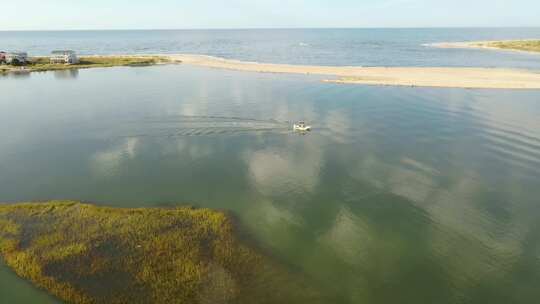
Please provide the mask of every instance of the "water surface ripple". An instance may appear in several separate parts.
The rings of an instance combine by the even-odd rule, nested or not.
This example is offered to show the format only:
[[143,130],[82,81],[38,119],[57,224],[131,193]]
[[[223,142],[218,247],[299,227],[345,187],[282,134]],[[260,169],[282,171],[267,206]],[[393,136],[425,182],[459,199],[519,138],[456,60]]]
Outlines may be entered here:
[[[336,299],[335,303],[535,303],[540,296],[540,227],[538,223],[540,188],[540,95],[539,91],[479,90],[360,86],[321,83],[317,76],[257,74],[180,66],[83,70],[69,78],[50,73],[38,73],[23,77],[0,77],[0,202],[58,199],[75,199],[116,206],[166,206],[186,204],[228,210],[238,217],[244,229],[270,254],[314,281],[324,294]],[[0,266],[0,303],[55,302]],[[290,123],[304,119],[315,127],[309,134],[294,133]]]

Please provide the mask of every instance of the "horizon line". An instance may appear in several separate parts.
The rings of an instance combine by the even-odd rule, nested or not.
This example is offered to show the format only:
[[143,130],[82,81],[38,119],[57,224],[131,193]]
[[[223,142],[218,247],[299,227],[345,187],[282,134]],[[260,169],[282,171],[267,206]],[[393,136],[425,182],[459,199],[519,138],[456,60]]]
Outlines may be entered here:
[[292,30],[339,29],[345,30],[362,29],[486,29],[523,28],[540,28],[540,24],[536,26],[429,26],[421,27],[423,26],[403,27],[243,27],[233,28],[235,27],[227,28],[191,28],[120,28],[98,29],[87,28],[73,29],[16,29],[4,30],[0,29],[0,32],[49,32],[72,31],[185,31],[208,30],[212,30],[216,31],[221,30]]

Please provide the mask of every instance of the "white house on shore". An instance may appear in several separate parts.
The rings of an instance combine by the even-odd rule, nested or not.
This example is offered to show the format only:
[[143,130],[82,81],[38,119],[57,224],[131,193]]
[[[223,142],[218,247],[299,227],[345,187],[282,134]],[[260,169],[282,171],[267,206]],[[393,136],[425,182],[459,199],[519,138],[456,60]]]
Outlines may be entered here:
[[25,52],[10,52],[5,54],[5,60],[6,64],[16,65],[21,64],[26,64],[28,61],[28,54]]
[[52,55],[50,58],[50,62],[53,64],[75,64],[79,63],[79,59],[76,54],[75,51],[69,50],[56,50],[51,53]]

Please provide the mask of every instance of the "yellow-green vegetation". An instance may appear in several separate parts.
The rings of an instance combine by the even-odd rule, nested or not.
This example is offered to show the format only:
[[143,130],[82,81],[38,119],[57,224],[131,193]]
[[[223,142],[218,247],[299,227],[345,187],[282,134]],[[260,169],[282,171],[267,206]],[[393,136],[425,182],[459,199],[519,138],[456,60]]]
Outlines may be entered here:
[[[37,71],[52,71],[57,70],[80,69],[102,67],[127,66],[137,66],[152,65],[173,62],[164,56],[89,56],[87,57],[81,57],[79,63],[75,64],[51,64],[49,57],[33,57],[28,64],[23,67],[23,69],[30,72]],[[18,67],[7,65],[2,65],[0,68],[0,72],[6,73],[13,71],[20,71],[22,67]]]
[[0,253],[6,262],[17,274],[69,303],[311,303],[322,301],[314,290],[307,287],[303,276],[288,271],[270,258],[261,254],[239,238],[232,220],[225,213],[204,209],[195,209],[186,207],[167,209],[156,208],[136,209],[122,209],[102,207],[76,202],[53,202],[0,205]]
[[64,64],[51,64],[49,58],[45,57],[40,57],[34,58],[28,67],[34,71],[38,71],[59,70],[77,68],[111,67],[116,66],[128,66],[151,65],[169,62],[165,57],[153,56],[131,57],[133,56],[92,56],[88,57],[81,57],[79,63],[70,65]]
[[535,52],[540,52],[540,40],[518,40],[514,41],[499,41],[487,42],[483,44],[488,47],[492,47],[496,48],[514,50],[526,51]]

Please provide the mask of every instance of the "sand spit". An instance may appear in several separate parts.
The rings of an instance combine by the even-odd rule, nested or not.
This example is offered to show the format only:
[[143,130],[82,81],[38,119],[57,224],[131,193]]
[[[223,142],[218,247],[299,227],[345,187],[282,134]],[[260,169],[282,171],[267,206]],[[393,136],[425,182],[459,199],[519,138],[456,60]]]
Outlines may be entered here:
[[[299,74],[328,76],[325,82],[353,84],[399,86],[437,87],[452,88],[497,89],[540,89],[540,70],[529,70],[494,68],[453,67],[371,67],[349,66],[322,66],[278,64],[251,62],[227,59],[203,55],[183,54],[156,54],[152,55],[98,55],[81,57],[91,61],[100,61],[100,64],[88,65],[56,65],[44,64],[26,67],[22,71],[17,67],[6,66],[0,69],[0,76],[9,73],[42,71],[64,69],[73,69],[99,67],[128,66],[138,65],[131,63],[141,61],[150,65],[157,64],[184,64],[203,67],[252,72]],[[465,47],[469,43],[453,43],[433,45],[440,47]]]
[[532,71],[512,69],[484,68],[425,67],[352,67],[320,66],[275,64],[239,61],[201,55],[177,54],[179,55],[167,55],[171,61],[180,61],[184,64],[206,67],[241,71],[271,73],[308,74],[338,77],[335,79],[329,79],[324,81],[338,83],[380,85],[461,88],[508,89],[540,89],[540,71]]

